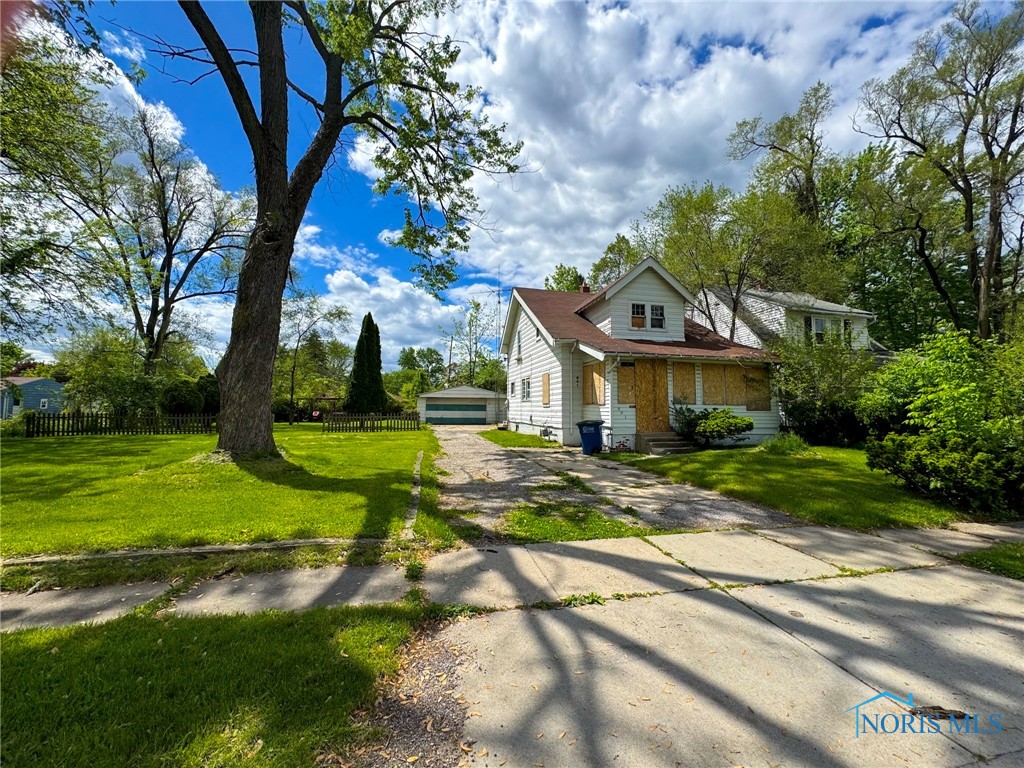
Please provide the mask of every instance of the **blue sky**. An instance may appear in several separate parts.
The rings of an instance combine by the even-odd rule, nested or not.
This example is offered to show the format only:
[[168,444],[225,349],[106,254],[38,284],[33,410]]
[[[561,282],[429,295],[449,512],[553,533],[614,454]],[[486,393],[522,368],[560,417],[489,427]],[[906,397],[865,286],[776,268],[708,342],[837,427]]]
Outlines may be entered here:
[[[829,142],[838,150],[854,149],[865,142],[851,127],[860,86],[867,78],[888,75],[904,62],[917,35],[941,21],[949,3],[670,3],[482,2],[467,0],[457,13],[438,22],[438,29],[464,42],[456,79],[485,88],[491,119],[508,124],[508,138],[521,141],[532,172],[499,184],[480,179],[476,189],[493,225],[490,231],[476,231],[447,304],[439,304],[412,285],[407,254],[382,243],[381,234],[402,224],[399,201],[374,199],[367,148],[347,144],[316,192],[297,245],[296,262],[307,284],[349,307],[358,316],[370,309],[382,326],[385,363],[393,361],[402,345],[440,344],[440,328],[451,326],[470,297],[494,303],[497,284],[538,286],[559,261],[587,270],[619,230],[657,200],[668,185],[705,181],[741,186],[747,169],[725,158],[726,138],[738,119],[760,114],[770,119],[794,108],[802,92],[819,78],[833,85],[839,107],[829,129]],[[134,58],[150,73],[136,90],[148,102],[163,103],[182,125],[185,140],[228,190],[252,184],[250,152],[221,80],[216,74],[190,86],[174,80],[199,75],[197,66],[162,59],[124,28],[189,47],[200,43],[175,2],[120,2],[114,7],[98,2],[92,14],[107,35],[107,54],[124,67]],[[251,16],[241,2],[209,2],[204,5],[231,46],[252,47]],[[320,78],[309,45],[295,33],[288,38],[290,74],[313,89]],[[297,154],[316,125],[315,116],[297,103],[292,113],[292,148]],[[228,307],[204,308],[218,346],[226,340]]]

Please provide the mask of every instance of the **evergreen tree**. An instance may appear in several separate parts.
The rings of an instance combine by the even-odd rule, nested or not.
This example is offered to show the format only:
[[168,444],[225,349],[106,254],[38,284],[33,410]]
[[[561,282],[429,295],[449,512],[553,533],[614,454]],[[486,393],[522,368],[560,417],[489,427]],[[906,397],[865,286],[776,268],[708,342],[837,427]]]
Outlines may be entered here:
[[360,333],[356,344],[349,390],[345,402],[344,411],[360,413],[382,412],[384,408],[386,399],[381,368],[381,354],[379,330],[373,320],[371,313],[367,313],[363,320]]

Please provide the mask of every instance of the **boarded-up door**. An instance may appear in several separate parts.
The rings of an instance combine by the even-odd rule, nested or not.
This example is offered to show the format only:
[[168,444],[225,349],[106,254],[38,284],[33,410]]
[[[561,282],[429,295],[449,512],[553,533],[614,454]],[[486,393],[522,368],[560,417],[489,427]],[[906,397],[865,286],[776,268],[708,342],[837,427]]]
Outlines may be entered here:
[[668,388],[667,363],[663,360],[636,359],[635,366],[636,428],[638,433],[661,432],[670,431],[668,408]]

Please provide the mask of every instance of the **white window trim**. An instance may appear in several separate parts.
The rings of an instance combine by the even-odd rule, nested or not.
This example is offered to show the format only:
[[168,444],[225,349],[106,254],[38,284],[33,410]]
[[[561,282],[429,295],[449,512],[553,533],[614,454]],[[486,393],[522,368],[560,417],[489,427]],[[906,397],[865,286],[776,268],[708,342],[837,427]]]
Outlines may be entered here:
[[[649,328],[647,312],[647,305],[643,303],[631,302],[630,327],[633,330],[641,330]],[[643,318],[643,326],[641,327],[634,325],[634,321],[638,318]],[[641,308],[642,312],[641,314],[636,314],[636,309],[637,307]]]
[[48,410],[48,398],[41,398],[39,402],[39,410]]
[[530,377],[522,378],[522,401],[530,401],[531,397]]
[[[648,327],[652,330],[664,331],[667,329],[665,305],[656,305],[650,304],[650,321]],[[656,307],[660,308],[662,313],[660,318],[655,318],[654,311]],[[656,327],[654,324],[655,319],[660,319],[662,324],[661,327]]]

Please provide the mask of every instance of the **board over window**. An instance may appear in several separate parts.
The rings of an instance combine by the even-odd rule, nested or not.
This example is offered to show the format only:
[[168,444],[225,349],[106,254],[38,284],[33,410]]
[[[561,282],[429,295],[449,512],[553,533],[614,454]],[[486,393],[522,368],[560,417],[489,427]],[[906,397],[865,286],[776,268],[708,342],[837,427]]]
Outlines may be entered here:
[[542,405],[546,406],[550,405],[550,374],[545,372],[542,376]]
[[646,305],[634,303],[631,309],[631,327],[635,329],[642,329],[646,328]]
[[714,406],[743,406],[749,410],[771,410],[770,383],[767,369],[730,365],[703,363],[701,367],[703,396],[703,404]]
[[605,389],[604,366],[603,362],[583,365],[583,405],[604,405],[605,401]]
[[674,402],[691,405],[696,403],[696,364],[687,362],[675,362],[673,366],[673,374],[672,397]]
[[617,402],[620,404],[631,405],[635,405],[636,400],[635,385],[635,364],[631,362],[619,364],[617,375]]

